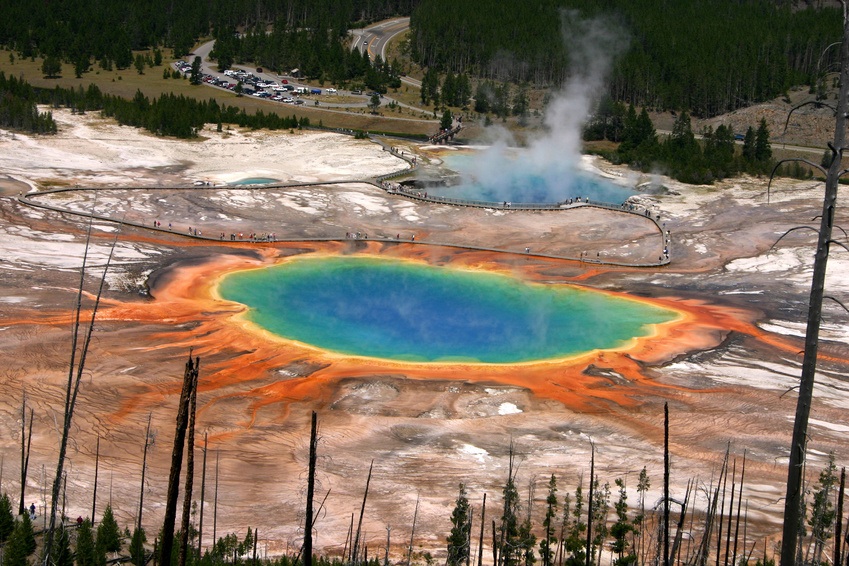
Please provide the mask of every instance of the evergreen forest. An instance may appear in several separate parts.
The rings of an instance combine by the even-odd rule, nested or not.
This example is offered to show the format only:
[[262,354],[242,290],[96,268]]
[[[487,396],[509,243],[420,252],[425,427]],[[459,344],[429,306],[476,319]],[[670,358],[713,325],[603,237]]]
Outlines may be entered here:
[[161,46],[173,48],[176,58],[188,54],[198,37],[208,37],[214,29],[221,34],[256,28],[264,30],[269,26],[288,29],[323,29],[343,33],[351,26],[410,12],[416,0],[133,0],[119,2],[107,0],[72,0],[60,2],[51,1],[34,3],[23,0],[5,0],[0,21],[0,44],[18,52],[23,56],[56,57],[71,63],[97,61],[113,64],[119,68],[128,68],[133,64],[132,51],[152,49]]
[[614,42],[622,51],[613,68],[609,91],[613,100],[663,110],[687,110],[699,117],[712,116],[777,97],[796,84],[814,84],[828,61],[819,66],[821,53],[842,34],[842,15],[837,9],[794,9],[791,3],[768,0],[717,0],[710,2],[695,0],[542,0],[531,3],[484,0],[472,3],[459,3],[448,0],[426,0],[418,6],[411,17],[411,54],[423,66],[454,73],[467,72],[485,79],[556,86],[568,79],[570,56],[575,50],[576,37],[564,24],[574,10],[585,18],[598,18],[599,24],[618,34]]

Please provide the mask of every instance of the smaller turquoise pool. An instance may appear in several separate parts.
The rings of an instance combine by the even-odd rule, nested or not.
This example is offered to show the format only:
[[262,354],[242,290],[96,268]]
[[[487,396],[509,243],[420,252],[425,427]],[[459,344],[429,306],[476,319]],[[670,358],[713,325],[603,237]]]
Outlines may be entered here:
[[566,357],[598,349],[616,348],[636,337],[649,335],[652,325],[676,319],[675,312],[637,301],[571,286],[530,284],[513,277],[488,272],[468,271],[372,257],[301,258],[270,268],[232,273],[221,281],[218,292],[225,299],[248,305],[248,319],[274,334],[338,353],[397,360],[421,362],[454,361],[458,362],[513,363]]
[[565,163],[560,162],[540,164],[531,159],[524,159],[522,150],[503,154],[489,155],[485,152],[477,154],[466,154],[446,156],[444,162],[446,167],[460,174],[462,180],[459,184],[445,187],[427,187],[428,195],[467,200],[497,203],[556,204],[578,199],[604,203],[618,206],[637,193],[631,188],[616,184],[587,172],[579,171]]
[[279,182],[279,180],[271,178],[256,177],[254,178],[249,178],[243,179],[230,183],[230,185],[246,185],[267,184],[271,184]]

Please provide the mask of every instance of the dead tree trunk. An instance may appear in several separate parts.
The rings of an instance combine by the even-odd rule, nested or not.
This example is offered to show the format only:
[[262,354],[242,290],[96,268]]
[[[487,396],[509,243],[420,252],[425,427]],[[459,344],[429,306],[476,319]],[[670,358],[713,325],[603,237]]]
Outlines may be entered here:
[[99,465],[99,452],[100,438],[98,434],[96,446],[95,469],[93,486],[91,518],[92,524],[94,524],[96,515],[95,514],[96,510],[97,490],[98,481]]
[[141,475],[139,502],[138,515],[136,528],[140,531],[142,528],[142,522],[144,498],[147,454],[150,442],[150,430],[152,414],[149,413],[148,421],[145,434],[145,439],[143,451],[143,457]]
[[672,546],[669,560],[670,564],[675,563],[676,559],[680,552],[680,548],[682,539],[688,506],[692,489],[692,480],[688,482],[683,503],[681,506],[679,518],[677,524],[676,532]]
[[348,557],[348,561],[350,561],[350,557],[349,552],[351,551],[353,544],[353,537],[354,529],[353,531],[354,521],[354,513],[351,513],[349,528],[346,538],[345,545],[343,549],[342,556],[342,562],[345,563],[346,561],[346,557]]
[[836,514],[835,535],[834,551],[833,556],[833,565],[838,566],[842,564],[842,557],[841,553],[843,542],[842,536],[843,514],[846,470],[843,466],[841,473]]
[[483,555],[484,535],[485,520],[486,506],[486,493],[484,493],[481,511],[481,526],[479,539],[478,558],[478,566],[482,566]]
[[185,566],[189,549],[189,535],[191,519],[191,512],[194,472],[194,446],[197,394],[198,372],[196,367],[193,373],[189,406],[189,416],[188,431],[186,441],[186,450],[187,462],[183,503],[181,538],[178,559],[179,566]]
[[736,492],[736,458],[735,458],[732,465],[732,487],[730,495],[727,525],[724,562],[724,566],[729,566],[729,559],[731,544],[731,539],[732,523],[734,511],[734,500]]
[[204,512],[205,490],[206,469],[207,459],[208,434],[206,431],[204,437],[204,442],[202,464],[202,476],[200,502],[198,534],[198,539],[197,558],[200,559],[202,555],[203,522]]
[[313,411],[311,417],[311,427],[309,453],[308,478],[304,541],[303,552],[303,566],[312,566],[313,542],[312,537],[313,515],[313,501],[315,485],[315,477],[317,453],[317,414]]
[[[80,280],[75,307],[71,344],[71,352],[63,418],[62,433],[60,442],[56,473],[52,485],[49,519],[43,550],[43,561],[46,566],[50,559],[56,525],[56,517],[62,483],[65,476],[64,467],[76,401],[94,328],[94,323],[114,250],[118,235],[117,233],[101,276],[99,288],[92,308],[90,321],[80,346],[81,309],[88,252],[91,236],[92,223],[90,218],[87,232],[84,256],[80,274]],[[79,360],[76,359],[79,345]]]
[[219,459],[220,453],[216,450],[216,459],[215,480],[214,493],[213,516],[213,544],[217,544],[217,510],[218,496],[219,474]]
[[833,142],[830,146],[833,154],[826,178],[823,206],[814,263],[808,311],[804,353],[788,467],[780,562],[780,566],[794,566],[796,562],[797,535],[801,520],[803,467],[806,457],[807,428],[810,414],[816,369],[825,280],[833,227],[839,179],[843,173],[842,164],[846,130],[847,108],[849,93],[849,5],[843,0],[843,35],[840,52],[840,86],[837,102],[835,130]]
[[25,511],[25,492],[29,458],[30,457],[33,422],[33,409],[30,408],[29,431],[26,437],[26,444],[24,437],[26,418],[25,410],[26,404],[25,395],[22,404],[22,435],[21,446],[22,450],[21,481],[21,490],[19,508],[19,515],[23,515]]
[[191,390],[197,370],[197,366],[193,361],[190,355],[185,367],[183,384],[176,421],[175,436],[172,453],[172,459],[169,477],[165,514],[160,545],[161,566],[170,566],[174,535],[177,501],[179,493],[179,480],[182,463],[186,432],[188,421],[189,403],[191,396]]
[[368,493],[373,467],[373,459],[372,461],[369,470],[362,504],[355,537],[352,550],[352,555],[353,563],[356,564],[359,558],[358,556],[359,546],[362,524]]
[[[738,494],[737,511],[734,538],[734,544],[731,562],[732,566],[736,566],[737,562],[739,531],[741,518],[742,498],[742,494],[745,478],[746,456],[746,452],[744,451],[739,489]],[[745,540],[744,542],[744,552],[745,550]]]
[[588,507],[587,535],[586,538],[586,566],[591,566],[594,553],[592,545],[592,536],[594,485],[594,443],[591,442],[590,482],[589,484]]
[[722,498],[720,504],[720,513],[717,521],[718,525],[717,537],[716,562],[716,566],[720,566],[720,558],[722,555],[722,537],[724,524],[725,506],[727,487],[727,465],[721,478],[722,486]]
[[669,527],[669,506],[670,502],[669,483],[670,468],[669,451],[669,418],[668,403],[664,403],[664,408],[664,517],[663,538],[664,549],[663,562],[664,566],[670,566],[669,562],[670,552]]
[[[706,566],[711,544],[711,538],[713,531],[713,525],[716,520],[716,511],[719,504],[719,491],[722,486],[722,479],[725,475],[725,471],[728,465],[728,455],[731,450],[730,443],[725,450],[725,457],[722,462],[722,466],[719,470],[719,479],[716,483],[716,489],[713,490],[713,499],[709,502],[705,518],[705,531],[702,540],[696,553],[696,559],[692,562],[698,566]],[[720,522],[722,522],[722,517],[720,514]]]
[[[407,562],[406,566],[410,566],[413,548],[417,518],[418,509],[419,505],[419,496],[417,496],[416,504],[414,510],[414,515],[412,523],[410,540],[408,550]],[[352,520],[353,522],[353,515]]]

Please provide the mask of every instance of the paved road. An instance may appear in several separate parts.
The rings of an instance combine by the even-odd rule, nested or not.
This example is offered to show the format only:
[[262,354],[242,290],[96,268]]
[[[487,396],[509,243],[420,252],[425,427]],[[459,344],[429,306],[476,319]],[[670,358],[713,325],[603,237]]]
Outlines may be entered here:
[[[403,17],[384,21],[366,28],[352,32],[354,39],[352,47],[368,52],[370,58],[374,58],[379,53],[383,61],[387,60],[387,47],[395,37],[409,31],[409,17]],[[405,76],[401,78],[402,82],[416,88],[421,88],[421,81]]]
[[[813,147],[790,144],[776,142],[772,141],[771,144],[772,149],[775,150],[780,149],[795,152],[818,154],[820,157],[827,148],[823,147]],[[672,133],[670,130],[665,130],[657,129],[656,133],[660,136],[670,137]],[[694,134],[696,139],[702,139],[705,137],[700,134]],[[735,140],[736,145],[743,145],[744,142],[740,140]]]

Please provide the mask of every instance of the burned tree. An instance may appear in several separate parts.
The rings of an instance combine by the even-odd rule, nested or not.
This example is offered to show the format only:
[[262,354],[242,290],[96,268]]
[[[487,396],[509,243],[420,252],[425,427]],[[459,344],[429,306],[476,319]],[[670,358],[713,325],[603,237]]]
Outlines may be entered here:
[[199,358],[193,360],[190,355],[185,367],[183,384],[176,421],[175,438],[172,453],[172,458],[167,495],[165,515],[160,546],[161,566],[170,566],[173,544],[177,502],[179,491],[179,481],[185,441],[193,385],[196,381],[199,365]]
[[797,535],[801,522],[803,469],[806,459],[807,430],[811,407],[816,369],[826,270],[831,245],[836,244],[846,249],[845,245],[835,242],[832,237],[839,178],[848,171],[841,168],[845,142],[847,112],[849,108],[849,29],[849,7],[846,0],[842,0],[843,12],[843,36],[840,48],[840,87],[837,101],[834,140],[829,145],[833,157],[827,171],[821,166],[799,159],[825,174],[825,191],[815,256],[808,309],[804,354],[789,458],[780,561],[780,566],[795,566],[797,553]]

